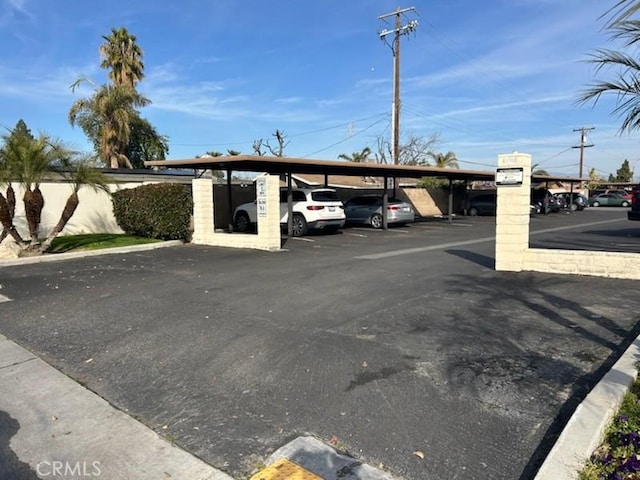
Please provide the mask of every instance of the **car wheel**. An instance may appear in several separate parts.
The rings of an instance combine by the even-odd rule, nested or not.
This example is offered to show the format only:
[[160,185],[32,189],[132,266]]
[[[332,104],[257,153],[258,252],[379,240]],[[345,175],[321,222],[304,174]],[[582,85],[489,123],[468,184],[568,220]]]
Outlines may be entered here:
[[629,205],[630,204],[626,201],[623,201],[621,205],[623,207],[628,207]]
[[299,214],[294,214],[292,220],[292,236],[297,237],[303,236],[307,234],[308,229],[307,227],[307,223],[303,215]]
[[244,233],[248,231],[250,227],[250,220],[246,212],[239,212],[236,216],[235,222],[235,227],[236,231]]
[[600,205],[601,204],[597,201],[594,201],[592,204],[593,207],[599,207]]
[[371,216],[370,222],[372,227],[376,229],[381,229],[383,226],[383,220],[382,215],[376,213]]
[[478,216],[479,212],[477,208],[475,207],[471,207],[468,211],[468,215],[471,216]]
[[576,211],[578,209],[578,205],[574,204],[576,203],[571,203],[569,207],[570,211]]

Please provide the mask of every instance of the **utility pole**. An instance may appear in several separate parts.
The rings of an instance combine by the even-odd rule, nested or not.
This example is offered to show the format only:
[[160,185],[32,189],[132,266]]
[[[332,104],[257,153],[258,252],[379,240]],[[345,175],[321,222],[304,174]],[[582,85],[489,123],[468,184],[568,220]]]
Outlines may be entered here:
[[[401,15],[411,11],[415,11],[414,7],[401,9],[399,8],[394,12],[379,16],[378,19],[386,21],[387,18],[394,16],[395,20],[394,28],[390,30],[384,29],[379,32],[379,36],[392,50],[394,59],[393,82],[392,128],[392,155],[394,164],[399,164],[399,128],[400,106],[400,37],[416,30],[418,24],[418,20],[411,20],[406,25],[402,25],[401,20]],[[392,45],[387,42],[386,37],[393,33],[394,37]]]
[[587,131],[595,130],[595,127],[582,127],[577,129],[573,129],[574,132],[580,132],[581,134],[580,144],[577,146],[573,146],[572,148],[580,148],[579,169],[579,178],[582,178],[583,174],[583,170],[584,150],[586,148],[593,147],[595,144],[587,144]]

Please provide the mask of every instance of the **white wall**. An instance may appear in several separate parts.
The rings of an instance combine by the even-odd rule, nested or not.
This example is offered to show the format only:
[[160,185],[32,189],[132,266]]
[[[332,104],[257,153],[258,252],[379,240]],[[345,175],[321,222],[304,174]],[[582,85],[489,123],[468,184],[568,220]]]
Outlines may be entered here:
[[[75,213],[63,231],[64,234],[101,233],[123,233],[116,221],[113,212],[111,197],[101,190],[97,192],[87,187],[82,187],[79,192],[79,204]],[[71,184],[58,182],[47,182],[40,185],[45,202],[40,229],[40,236],[44,237],[48,234],[58,221],[63,210],[67,199],[72,192]],[[22,198],[24,193],[21,187],[17,184],[13,184],[16,194],[16,209],[14,223],[19,232],[24,238],[28,238],[28,230]],[[114,184],[110,186],[111,191],[127,188],[135,188],[144,182],[134,182],[132,183]]]

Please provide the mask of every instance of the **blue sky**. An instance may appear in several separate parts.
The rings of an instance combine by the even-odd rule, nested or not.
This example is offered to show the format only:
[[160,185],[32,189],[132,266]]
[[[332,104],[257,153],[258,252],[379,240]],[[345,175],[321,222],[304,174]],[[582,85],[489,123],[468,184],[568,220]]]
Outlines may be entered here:
[[392,27],[377,18],[400,7],[415,7],[417,12],[404,20],[418,19],[418,31],[401,39],[401,137],[439,135],[438,152],[455,151],[463,169],[495,169],[498,154],[516,151],[533,154],[533,162],[555,174],[574,175],[578,173],[580,135],[573,129],[594,126],[587,141],[595,146],[584,150],[584,172],[593,167],[603,176],[614,173],[626,158],[640,177],[639,134],[618,134],[620,119],[612,115],[613,98],[582,106],[576,104],[577,95],[596,79],[612,79],[614,74],[598,73],[585,61],[596,48],[613,47],[601,17],[615,0],[420,0],[404,4],[383,0],[210,0],[138,0],[99,2],[80,0],[0,0],[0,105],[0,126],[12,128],[21,117],[34,132],[44,132],[82,151],[92,150],[80,128],[71,128],[66,117],[73,101],[92,92],[87,88],[71,92],[70,85],[82,75],[104,84],[107,72],[99,68],[98,48],[112,27],[126,27],[143,49],[146,76],[138,89],[154,103],[141,111],[170,142],[169,159],[191,158],[211,150],[225,152],[228,148],[251,154],[253,141],[260,138],[276,143],[271,134],[278,128],[287,135],[286,156],[329,159],[367,147],[377,150],[377,138],[390,136],[393,63],[391,49],[380,40],[378,31]]

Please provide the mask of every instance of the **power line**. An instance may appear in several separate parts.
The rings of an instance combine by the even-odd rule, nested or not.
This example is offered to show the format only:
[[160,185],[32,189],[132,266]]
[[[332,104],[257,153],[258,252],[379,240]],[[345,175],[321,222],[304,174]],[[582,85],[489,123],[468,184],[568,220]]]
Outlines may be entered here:
[[361,130],[357,133],[346,138],[338,141],[334,143],[316,151],[310,153],[299,158],[306,158],[316,154],[327,150],[335,146],[345,142],[362,133],[368,130],[386,119],[382,118]]

